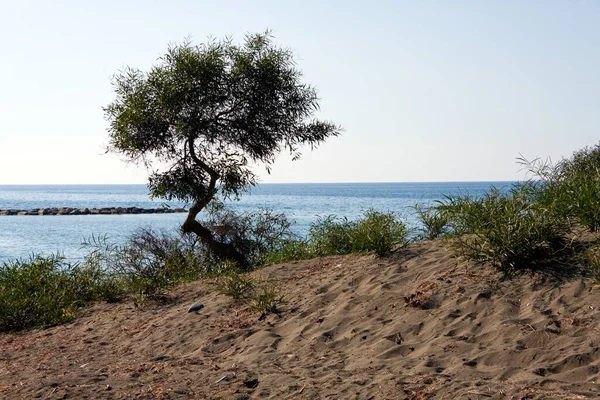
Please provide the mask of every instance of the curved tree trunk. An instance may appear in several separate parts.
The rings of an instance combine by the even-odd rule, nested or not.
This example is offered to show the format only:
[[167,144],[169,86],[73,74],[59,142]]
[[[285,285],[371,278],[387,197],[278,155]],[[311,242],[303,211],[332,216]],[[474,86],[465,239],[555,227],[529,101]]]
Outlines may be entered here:
[[182,227],[184,233],[194,232],[206,246],[219,257],[236,262],[242,269],[246,271],[250,269],[250,265],[246,257],[230,244],[217,241],[210,230],[200,224],[196,219],[199,212],[207,206],[214,196],[216,192],[216,183],[219,178],[219,174],[196,156],[194,147],[193,138],[188,138],[188,147],[190,156],[197,165],[208,173],[211,177],[206,196],[202,199],[198,200],[190,207],[187,218]]
[[250,264],[244,255],[237,250],[230,244],[220,242],[214,239],[212,232],[197,221],[196,221],[195,217],[188,213],[188,216],[182,227],[184,232],[187,233],[191,232],[195,233],[208,248],[219,257],[236,262],[242,269],[246,271],[250,269]]

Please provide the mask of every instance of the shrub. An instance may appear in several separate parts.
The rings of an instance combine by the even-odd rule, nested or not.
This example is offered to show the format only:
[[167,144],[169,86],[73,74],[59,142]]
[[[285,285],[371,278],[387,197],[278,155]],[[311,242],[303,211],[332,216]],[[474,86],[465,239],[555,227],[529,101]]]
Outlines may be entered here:
[[600,283],[600,246],[595,245],[588,248],[585,253],[584,261],[587,266],[589,275],[596,283]]
[[96,300],[103,300],[112,303],[119,301],[126,291],[126,288],[122,279],[115,274],[111,274],[102,270],[97,264],[85,263],[68,270],[74,283],[74,294],[76,298],[88,302]]
[[245,304],[254,310],[265,314],[278,313],[282,310],[278,308],[286,302],[285,297],[279,293],[273,281],[254,278],[246,273],[242,273],[239,269],[233,268],[229,268],[227,272],[215,279],[214,284],[219,292]]
[[308,235],[308,239],[313,252],[316,256],[335,255],[348,254],[352,252],[352,240],[351,233],[357,223],[348,220],[347,218],[341,218],[331,215],[323,218],[319,217],[317,221],[310,226]]
[[538,159],[528,161],[521,157],[519,162],[532,173],[533,177],[540,180],[537,186],[536,200],[568,222],[572,220],[594,231],[600,229],[600,144],[593,147],[587,147],[574,153],[571,158],[562,160],[555,165],[548,161],[544,162]]
[[446,216],[452,232],[452,246],[458,254],[480,263],[490,262],[506,272],[529,267],[532,262],[549,257],[562,246],[567,228],[564,220],[535,200],[536,188],[529,184],[516,184],[505,193],[494,187],[480,198],[474,198],[468,195],[448,196],[440,207]]
[[392,213],[383,213],[368,209],[364,214],[362,218],[356,221],[350,221],[346,218],[340,218],[333,216],[321,218],[310,227],[308,238],[313,253],[318,256],[367,252],[372,252],[381,256],[404,246],[408,243],[408,231],[405,225]]
[[229,296],[236,300],[248,302],[251,299],[256,287],[256,281],[249,276],[241,273],[235,270],[231,270],[216,278],[215,283],[218,291],[222,294]]
[[[213,202],[208,212],[208,219],[203,221],[203,225],[209,226],[217,235],[220,242],[230,244],[238,251],[245,256],[252,268],[266,263],[271,254],[283,251],[291,243],[297,240],[296,235],[290,229],[291,223],[284,213],[277,213],[272,210],[266,209],[248,213],[239,213],[229,209],[219,202]],[[225,261],[215,254],[206,249],[207,263],[215,265]]]
[[261,265],[269,265],[294,261],[309,259],[314,257],[314,254],[308,242],[299,238],[297,239],[292,239],[283,241],[273,250],[264,254],[261,260]]
[[85,263],[108,272],[112,276],[119,276],[127,291],[145,297],[154,297],[162,295],[165,290],[180,282],[190,281],[198,278],[210,268],[204,262],[202,250],[197,241],[187,236],[174,237],[163,233],[159,234],[149,229],[141,229],[132,236],[126,245],[120,246],[108,244],[106,238],[93,238],[84,244],[94,248],[86,259]]
[[448,231],[448,222],[447,217],[441,208],[437,207],[426,207],[421,204],[416,204],[414,207],[417,218],[421,224],[421,232],[422,237],[428,240],[432,240],[444,236]]
[[404,247],[408,244],[408,231],[405,225],[399,221],[393,213],[383,213],[372,210],[368,210],[364,214],[363,218],[357,221],[350,233],[352,246],[352,252],[372,252],[380,256],[386,255],[392,251]]
[[265,314],[275,313],[276,314],[281,313],[280,306],[286,303],[285,295],[280,294],[273,282],[262,282],[259,288],[253,294],[249,302],[250,307],[254,310]]
[[78,308],[94,300],[107,299],[112,299],[114,294],[105,284],[103,272],[75,264],[71,265],[64,262],[64,258],[54,255],[49,257],[33,256],[28,260],[19,260],[7,263],[3,263],[0,267],[0,331],[16,330],[34,327],[46,327],[70,321],[75,318]]

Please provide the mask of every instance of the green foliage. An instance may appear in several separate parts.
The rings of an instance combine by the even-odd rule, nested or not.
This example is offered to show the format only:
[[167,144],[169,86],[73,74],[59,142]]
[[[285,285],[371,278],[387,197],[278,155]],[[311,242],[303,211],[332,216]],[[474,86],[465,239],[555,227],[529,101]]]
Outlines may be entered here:
[[520,162],[525,165],[534,176],[542,181],[537,185],[537,201],[549,208],[564,218],[585,226],[592,231],[600,229],[600,144],[593,147],[587,147],[574,153],[571,158],[562,160],[554,165],[549,162],[543,162],[538,159],[530,162],[521,157]]
[[422,237],[428,240],[432,240],[444,236],[448,231],[448,222],[447,217],[441,208],[437,207],[425,207],[421,204],[416,204],[414,207],[416,215],[422,226],[421,231],[422,229],[421,238]]
[[168,199],[176,199],[193,204],[182,230],[194,233],[221,258],[235,260],[241,267],[250,268],[250,263],[232,243],[216,243],[212,234],[194,219],[219,192],[223,198],[236,197],[257,181],[251,164],[262,164],[269,170],[279,153],[286,150],[297,160],[300,147],[307,144],[312,149],[329,137],[339,135],[341,128],[329,122],[316,120],[313,115],[319,107],[316,89],[304,83],[290,51],[273,45],[270,32],[247,35],[243,45],[236,45],[230,39],[216,40],[197,46],[188,42],[170,47],[165,55],[147,72],[129,68],[117,74],[113,81],[116,99],[104,109],[109,125],[109,150],[125,156],[128,160],[142,162],[152,170],[148,185],[152,197]]
[[311,247],[307,241],[298,238],[286,240],[280,243],[272,250],[262,255],[261,262],[262,265],[268,265],[308,259],[315,257]]
[[234,270],[230,270],[230,271],[220,276],[218,276],[215,282],[217,289],[220,293],[231,297],[236,300],[246,302],[250,300],[256,287],[256,281],[249,276]]
[[279,307],[286,302],[285,297],[279,293],[273,281],[269,280],[262,280],[258,278],[254,278],[247,274],[233,268],[226,273],[216,278],[214,284],[219,292],[241,302],[246,304],[256,311],[267,314],[272,313],[280,313]]
[[159,234],[149,229],[141,229],[132,236],[127,244],[123,246],[108,245],[106,239],[94,238],[85,244],[94,248],[86,259],[85,263],[101,270],[109,271],[110,276],[118,277],[127,292],[150,298],[162,295],[164,291],[178,283],[196,279],[206,272],[201,248],[196,241],[186,235],[179,237],[174,237],[163,233]]
[[584,261],[588,268],[589,275],[596,283],[600,283],[600,246],[594,245],[587,249],[585,253],[585,257]]
[[62,257],[56,256],[43,257],[39,256],[33,256],[28,260],[20,260],[0,265],[0,331],[16,330],[34,327],[46,327],[70,321],[75,318],[78,308],[94,300],[112,300],[117,294],[108,283],[104,284],[102,272],[91,268],[67,264]]
[[310,227],[308,235],[308,239],[313,252],[317,256],[348,254],[352,252],[352,240],[351,235],[357,223],[348,220],[347,218],[341,218],[331,215],[323,218],[319,218],[316,223],[313,223]]
[[383,213],[373,210],[369,210],[364,213],[363,218],[357,221],[350,233],[352,248],[352,252],[372,252],[380,256],[386,255],[393,251],[405,247],[408,243],[408,230],[404,224],[392,213]]
[[568,228],[564,220],[535,200],[536,188],[529,184],[516,184],[506,192],[493,188],[478,199],[468,195],[448,196],[439,208],[447,218],[452,232],[452,245],[456,253],[480,263],[491,263],[508,272],[531,267],[534,262],[551,257],[562,245]]
[[251,300],[249,302],[250,307],[256,311],[266,314],[274,313],[277,314],[281,312],[279,307],[287,302],[285,296],[279,293],[274,283],[270,282],[263,282],[259,289],[253,293]]
[[[239,213],[227,208],[221,203],[213,202],[208,209],[208,217],[202,221],[203,225],[208,227],[215,233],[215,237],[222,243],[228,244],[244,255],[252,267],[266,264],[269,257],[287,246],[285,245],[296,240],[296,236],[291,230],[291,223],[285,214],[275,212],[269,209],[265,209],[254,212]],[[225,260],[217,254],[207,249],[206,257],[210,264],[218,264]]]
[[393,213],[383,213],[368,209],[364,214],[362,218],[356,221],[351,221],[346,218],[339,218],[332,216],[321,218],[315,223],[311,225],[308,236],[308,241],[313,253],[318,256],[342,254],[372,252],[378,255],[382,256],[407,245],[408,229]]

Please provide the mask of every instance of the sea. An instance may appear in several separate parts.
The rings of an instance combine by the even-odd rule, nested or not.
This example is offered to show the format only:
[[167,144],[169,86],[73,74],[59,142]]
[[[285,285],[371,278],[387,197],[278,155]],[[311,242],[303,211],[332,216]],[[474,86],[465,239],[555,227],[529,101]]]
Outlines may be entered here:
[[[324,217],[334,215],[343,218],[356,219],[369,209],[385,212],[395,212],[415,233],[420,228],[414,209],[415,204],[431,205],[450,194],[466,194],[478,196],[494,186],[500,188],[509,187],[512,182],[438,182],[434,183],[317,183],[295,184],[260,184],[252,188],[236,201],[230,201],[226,204],[236,211],[247,212],[269,209],[286,214],[292,223],[292,229],[300,236],[305,236],[311,224]],[[43,255],[58,254],[73,262],[81,260],[92,250],[83,243],[100,237],[113,244],[123,244],[139,229],[150,228],[156,231],[176,234],[185,217],[183,213],[165,214],[87,215],[43,216],[0,216],[0,264],[19,259],[26,259],[35,254]],[[146,185],[0,185],[0,209],[30,209],[60,207],[84,208],[123,207],[157,208],[164,205],[171,207],[187,207],[185,203],[151,200]]]

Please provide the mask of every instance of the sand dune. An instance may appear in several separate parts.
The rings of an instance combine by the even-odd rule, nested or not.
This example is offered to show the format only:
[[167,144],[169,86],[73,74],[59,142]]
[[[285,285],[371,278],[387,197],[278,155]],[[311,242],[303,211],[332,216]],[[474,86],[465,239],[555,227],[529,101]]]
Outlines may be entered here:
[[[200,281],[177,288],[168,302],[135,308],[132,301],[116,305],[98,304],[72,323],[43,331],[0,335],[0,397],[12,399],[41,398],[187,399],[192,398],[237,399],[260,398],[289,399],[415,399],[586,398],[600,395],[599,375],[600,369],[600,289],[578,276],[561,282],[549,276],[537,275],[502,281],[496,271],[459,262],[446,252],[440,241],[412,244],[409,250],[384,259],[373,256],[331,257],[268,267],[256,273],[278,279],[280,290],[289,297],[283,313],[258,321],[258,314],[213,291],[211,287]],[[187,313],[188,306],[199,301],[206,306],[199,312]]]

